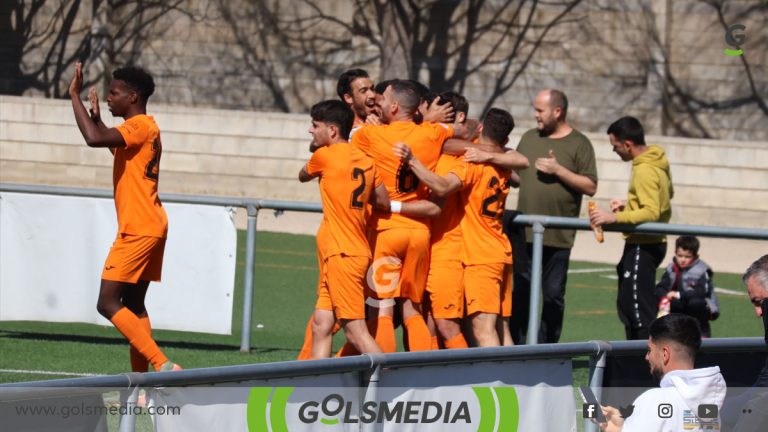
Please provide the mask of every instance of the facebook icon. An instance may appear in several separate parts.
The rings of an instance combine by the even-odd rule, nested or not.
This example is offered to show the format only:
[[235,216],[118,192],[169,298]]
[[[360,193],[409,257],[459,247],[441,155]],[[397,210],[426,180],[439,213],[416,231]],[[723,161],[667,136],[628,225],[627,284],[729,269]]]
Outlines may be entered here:
[[599,408],[596,404],[588,403],[584,403],[583,406],[583,418],[593,419],[597,418]]

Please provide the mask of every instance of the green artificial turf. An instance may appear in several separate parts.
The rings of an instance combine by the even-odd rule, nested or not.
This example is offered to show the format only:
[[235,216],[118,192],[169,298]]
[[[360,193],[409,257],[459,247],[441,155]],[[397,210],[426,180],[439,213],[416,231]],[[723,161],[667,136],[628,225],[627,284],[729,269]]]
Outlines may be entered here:
[[[245,249],[244,233],[240,231],[233,316],[233,334],[229,336],[158,330],[154,331],[154,337],[169,358],[187,368],[192,368],[280,361],[295,359],[302,342],[306,324],[314,306],[317,272],[314,236],[260,232],[257,236],[257,247],[251,345],[250,353],[239,352],[242,309],[242,290]],[[129,370],[128,344],[112,326],[34,322],[0,322],[0,382],[16,382],[68,377],[38,372],[11,372],[7,370],[103,374],[117,374]],[[610,278],[615,273],[611,265],[573,262],[571,269],[605,269],[598,272],[569,274],[566,296],[566,314],[562,337],[563,342],[583,341],[596,339],[619,340],[624,338],[623,328],[615,313],[616,281]],[[752,307],[745,296],[720,295],[721,318],[713,323],[714,337],[763,336],[761,321],[755,318]],[[744,291],[739,274],[715,274],[715,286],[740,292]],[[341,335],[337,335],[333,345],[338,349],[343,343]]]

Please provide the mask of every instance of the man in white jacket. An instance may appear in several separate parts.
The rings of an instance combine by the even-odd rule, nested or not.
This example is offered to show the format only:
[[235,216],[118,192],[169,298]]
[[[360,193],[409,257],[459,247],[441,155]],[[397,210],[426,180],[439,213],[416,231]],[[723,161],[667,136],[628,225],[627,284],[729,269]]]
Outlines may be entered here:
[[718,366],[708,368],[694,369],[694,361],[701,344],[701,333],[697,321],[686,315],[674,313],[657,319],[651,323],[649,330],[648,350],[646,357],[652,375],[660,380],[660,388],[647,390],[634,401],[634,412],[627,418],[622,418],[618,409],[608,406],[602,408],[608,422],[600,425],[602,430],[628,432],[637,431],[648,432],[705,431],[720,430],[720,420],[718,414],[726,394],[726,384]]

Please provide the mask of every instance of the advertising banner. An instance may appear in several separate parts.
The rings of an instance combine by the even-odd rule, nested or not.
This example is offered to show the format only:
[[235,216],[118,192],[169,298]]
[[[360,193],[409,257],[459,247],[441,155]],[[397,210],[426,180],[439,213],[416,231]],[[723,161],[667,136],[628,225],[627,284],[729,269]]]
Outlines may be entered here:
[[[102,268],[117,231],[114,202],[109,199],[13,193],[1,193],[0,198],[0,320],[31,320],[53,322],[78,322],[111,325],[96,311]],[[150,284],[146,302],[153,328],[224,334],[230,334],[235,270],[237,236],[231,209],[213,206],[168,203],[163,205],[168,215],[169,227],[163,262],[162,282]]]
[[[359,387],[356,374],[329,375],[318,377],[247,382],[236,387],[226,386],[158,389],[151,392],[151,402],[156,406],[181,407],[181,416],[155,416],[157,430],[179,430],[192,431],[219,430],[266,431],[438,431],[442,432],[475,431],[481,432],[543,430],[576,431],[576,410],[572,386],[570,361],[532,361],[487,363],[393,369],[384,370],[377,386]],[[387,374],[416,370],[421,378],[406,386],[384,386]],[[497,378],[474,382],[473,378],[481,378],[480,369],[486,369],[488,374],[496,374]],[[455,379],[457,371],[466,371],[462,379]],[[554,383],[560,377],[567,378],[564,382]],[[541,375],[543,371],[555,372],[551,375]]]

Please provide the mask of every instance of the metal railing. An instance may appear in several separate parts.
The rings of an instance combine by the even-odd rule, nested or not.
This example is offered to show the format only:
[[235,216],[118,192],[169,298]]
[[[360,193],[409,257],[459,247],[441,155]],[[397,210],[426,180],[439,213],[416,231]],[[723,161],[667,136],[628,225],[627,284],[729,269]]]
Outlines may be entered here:
[[[221,367],[171,372],[131,373],[104,377],[91,377],[23,383],[0,384],[0,401],[22,398],[48,397],[63,394],[71,395],[72,388],[116,387],[127,388],[174,386],[223,383],[259,379],[302,376],[355,371],[372,371],[373,378],[382,367],[410,367],[429,364],[470,363],[487,361],[568,358],[589,355],[589,383],[599,400],[607,354],[611,353],[638,354],[646,350],[645,341],[589,342],[536,345],[538,333],[543,241],[544,231],[548,228],[591,229],[588,221],[583,219],[527,215],[517,215],[512,223],[533,228],[533,246],[530,315],[527,340],[530,345],[522,346],[361,356],[345,358],[298,362],[285,362]],[[250,352],[254,281],[257,216],[261,209],[318,213],[323,211],[320,204],[288,201],[168,194],[161,194],[161,199],[165,202],[236,207],[247,209],[246,256],[240,351]],[[695,235],[713,237],[768,240],[768,229],[757,229],[647,223],[639,225],[610,225],[603,227],[607,231],[658,234]],[[112,199],[112,191],[62,187],[0,183],[0,192],[9,192],[103,198]],[[730,350],[735,351],[765,349],[762,338],[728,338],[703,340],[702,352]],[[121,430],[131,430],[133,423],[130,417],[126,423],[121,422]],[[374,390],[368,396],[375,397],[375,382],[367,382]],[[584,424],[587,430],[594,430],[594,425],[588,422]]]
[[[118,375],[0,384],[0,402],[53,398],[59,396],[75,396],[101,393],[101,389],[129,389],[134,399],[140,388],[147,388],[223,384],[266,379],[291,378],[354,372],[360,372],[358,386],[366,388],[365,401],[378,401],[378,375],[385,368],[405,368],[431,365],[468,364],[483,362],[514,361],[546,359],[572,359],[576,357],[589,356],[589,384],[597,398],[601,401],[603,374],[607,357],[611,355],[639,355],[647,351],[647,341],[595,341],[572,343],[525,345],[506,347],[480,348],[368,355],[305,361],[295,361],[216,367],[168,372],[128,373]],[[765,351],[766,347],[763,337],[745,338],[707,339],[702,341],[701,353]],[[133,413],[121,417],[120,431],[132,431],[135,424]],[[589,420],[584,420],[585,431],[596,431],[596,425]]]
[[[251,347],[251,334],[255,262],[255,248],[257,228],[257,217],[260,210],[265,209],[278,212],[287,211],[321,213],[323,208],[320,203],[226,197],[171,194],[160,194],[161,200],[165,202],[236,207],[246,209],[247,215],[246,250],[240,352],[249,352]],[[529,321],[526,343],[537,344],[539,322],[539,306],[541,299],[542,254],[544,233],[547,228],[563,228],[581,230],[592,230],[587,219],[517,214],[513,221],[514,225],[531,226],[533,231],[531,273],[531,287]],[[721,227],[656,223],[645,223],[638,225],[615,224],[604,226],[604,230],[629,233],[687,235],[758,240],[768,240],[768,229]],[[113,198],[113,193],[108,190],[103,190],[50,186],[0,183],[0,192],[9,192],[103,198]]]
[[[520,225],[531,226],[533,231],[531,271],[531,286],[529,324],[525,343],[534,344],[538,343],[539,317],[539,306],[541,299],[542,258],[544,235],[546,228],[562,228],[591,231],[589,221],[585,219],[517,214],[513,220],[513,225]],[[694,225],[683,225],[660,223],[645,223],[637,225],[619,224],[603,225],[604,231],[610,231],[627,233],[689,235],[709,237],[731,238],[757,240],[768,240],[768,229],[721,227]]]
[[[246,253],[244,281],[243,287],[244,295],[242,310],[242,318],[240,352],[250,352],[255,262],[255,247],[257,227],[257,217],[260,210],[267,209],[278,211],[289,211],[322,213],[322,206],[318,203],[314,203],[268,200],[231,197],[186,195],[174,194],[159,194],[162,202],[222,206],[244,208],[247,212]],[[52,195],[113,199],[113,191],[105,190],[37,185],[31,185],[0,183],[0,192],[7,192]]]

